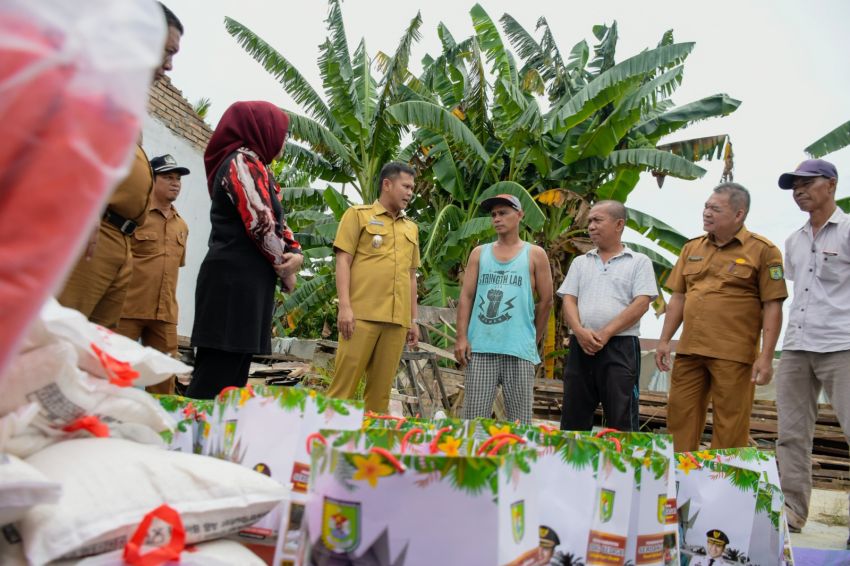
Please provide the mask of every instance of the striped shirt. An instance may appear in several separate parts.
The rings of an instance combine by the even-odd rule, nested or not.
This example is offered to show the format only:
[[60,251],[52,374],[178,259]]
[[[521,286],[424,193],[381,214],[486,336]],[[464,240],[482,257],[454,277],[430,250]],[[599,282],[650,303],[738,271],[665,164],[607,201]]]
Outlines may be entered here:
[[[657,286],[651,261],[647,256],[624,247],[620,253],[603,262],[596,248],[574,259],[568,270],[567,276],[557,292],[558,296],[570,295],[577,298],[579,316],[582,326],[595,331],[600,330],[630,305],[637,296],[648,296],[653,300],[657,295]],[[616,336],[639,336],[639,321],[631,327],[621,332]]]

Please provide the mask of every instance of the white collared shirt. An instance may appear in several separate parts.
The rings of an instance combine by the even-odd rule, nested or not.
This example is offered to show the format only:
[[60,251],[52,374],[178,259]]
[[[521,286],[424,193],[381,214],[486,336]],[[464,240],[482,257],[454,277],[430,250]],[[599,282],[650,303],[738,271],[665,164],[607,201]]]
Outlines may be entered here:
[[782,350],[797,350],[823,353],[850,350],[850,216],[837,208],[813,239],[810,221],[790,235],[785,242],[785,255],[786,279],[794,281],[794,294]]
[[[561,297],[568,294],[576,297],[580,321],[584,327],[594,330],[600,330],[623,311],[639,296],[646,295],[652,300],[657,296],[657,285],[651,260],[645,255],[631,250],[624,246],[624,250],[604,263],[598,253],[598,249],[594,249],[574,259],[570,266],[565,279],[556,293]],[[640,320],[635,325],[619,333],[618,336],[639,336]]]

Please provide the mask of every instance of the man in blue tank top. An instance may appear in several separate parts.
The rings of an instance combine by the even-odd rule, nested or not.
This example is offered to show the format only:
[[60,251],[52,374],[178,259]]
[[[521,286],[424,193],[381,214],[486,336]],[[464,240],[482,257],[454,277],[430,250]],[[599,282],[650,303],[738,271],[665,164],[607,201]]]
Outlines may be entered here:
[[524,213],[517,196],[502,194],[481,202],[481,208],[490,213],[497,240],[492,243],[476,247],[470,255],[464,276],[457,316],[457,336],[455,356],[461,367],[466,367],[463,418],[491,417],[497,386],[501,386],[505,400],[507,420],[527,424],[531,423],[535,367],[540,361],[538,346],[543,341],[553,301],[553,284],[549,260],[543,249],[519,239],[519,226]]

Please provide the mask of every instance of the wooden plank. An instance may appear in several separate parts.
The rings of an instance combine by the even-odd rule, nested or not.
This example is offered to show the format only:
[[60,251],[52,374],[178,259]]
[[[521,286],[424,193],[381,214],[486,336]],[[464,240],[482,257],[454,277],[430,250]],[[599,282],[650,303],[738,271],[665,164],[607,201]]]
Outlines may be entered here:
[[442,317],[448,320],[456,320],[456,309],[451,308],[427,306],[428,305],[417,305],[417,319],[421,322],[426,322],[433,325],[443,322],[439,319]]
[[424,327],[428,330],[437,334],[447,339],[452,343],[456,342],[455,337],[450,335],[438,328],[424,321],[420,320],[419,325]]
[[454,354],[447,351],[436,346],[430,344],[424,343],[419,343],[419,348],[428,352],[436,354],[442,358],[450,360],[455,362]]

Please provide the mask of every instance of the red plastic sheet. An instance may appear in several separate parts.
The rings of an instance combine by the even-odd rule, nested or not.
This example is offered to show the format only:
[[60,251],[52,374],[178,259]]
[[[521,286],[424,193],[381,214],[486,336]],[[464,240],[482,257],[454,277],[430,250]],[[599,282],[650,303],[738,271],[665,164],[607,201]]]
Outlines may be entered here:
[[0,381],[4,367],[46,297],[61,284],[96,223],[109,192],[126,173],[141,124],[148,84],[162,55],[164,21],[160,8],[153,2],[142,0],[116,3],[109,0],[85,0],[71,4],[57,0],[4,0],[0,9],[0,204]]

